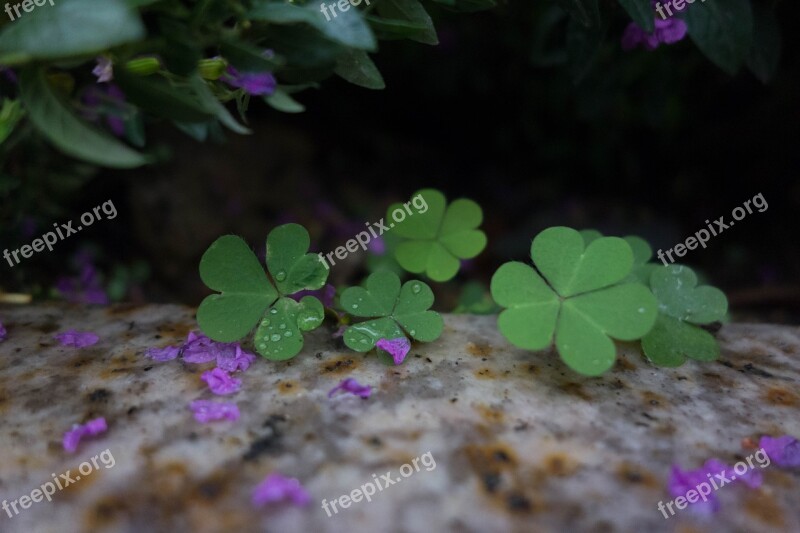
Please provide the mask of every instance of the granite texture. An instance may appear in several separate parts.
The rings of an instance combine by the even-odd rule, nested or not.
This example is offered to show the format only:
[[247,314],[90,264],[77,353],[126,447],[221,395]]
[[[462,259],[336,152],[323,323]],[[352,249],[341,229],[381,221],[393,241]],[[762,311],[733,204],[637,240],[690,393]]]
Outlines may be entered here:
[[[745,324],[726,325],[719,334],[723,349],[720,361],[665,370],[647,365],[635,344],[621,344],[618,365],[603,378],[583,378],[566,369],[553,352],[530,353],[510,347],[496,330],[494,317],[446,316],[444,333],[438,342],[414,345],[405,365],[387,368],[370,355],[355,354],[333,340],[327,324],[307,337],[305,350],[290,362],[274,363],[259,359],[242,377],[243,389],[231,398],[241,409],[240,421],[199,424],[187,408],[191,400],[212,398],[199,374],[214,365],[151,361],[143,356],[145,348],[180,343],[195,325],[192,309],[173,305],[99,308],[48,305],[0,308],[9,339],[0,344],[0,500],[15,500],[69,469],[74,477],[79,465],[108,448],[115,466],[98,470],[11,518],[0,510],[1,532],[188,531],[342,532],[731,531],[800,531],[800,471],[766,467],[763,487],[753,491],[737,483],[716,491],[723,509],[709,521],[684,510],[668,520],[656,509],[658,501],[667,501],[666,481],[673,462],[692,469],[714,456],[732,464],[752,452],[759,435],[800,434],[800,328]],[[253,487],[272,471],[300,479],[313,498],[310,506],[254,508],[249,500]],[[396,479],[401,466],[430,451],[436,468],[425,468],[328,518],[320,500],[333,500],[388,472]],[[84,442],[73,456],[63,451],[60,437],[72,424],[100,416],[108,419],[108,433]],[[69,328],[98,332],[100,343],[83,349],[61,347],[52,336]],[[348,396],[327,399],[327,392],[347,376],[377,388],[369,400]]]

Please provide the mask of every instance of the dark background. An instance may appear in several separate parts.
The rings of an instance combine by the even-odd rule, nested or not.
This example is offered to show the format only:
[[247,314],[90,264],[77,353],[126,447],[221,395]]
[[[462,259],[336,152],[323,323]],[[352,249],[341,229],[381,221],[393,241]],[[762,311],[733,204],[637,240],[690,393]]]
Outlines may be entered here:
[[[248,114],[254,136],[227,136],[227,143],[195,143],[166,123],[148,125],[149,142],[173,154],[167,163],[134,171],[105,171],[61,191],[46,183],[35,194],[10,200],[21,203],[38,228],[32,236],[3,244],[12,249],[28,243],[55,222],[65,222],[111,198],[119,211],[118,219],[102,222],[11,269],[5,264],[3,287],[48,296],[55,278],[76,273],[71,256],[88,247],[107,282],[120,265],[136,266],[142,274],[130,283],[123,300],[176,301],[196,305],[207,292],[196,273],[200,255],[219,234],[240,233],[258,250],[272,226],[292,220],[308,226],[316,251],[331,250],[353,236],[367,222],[378,221],[391,201],[406,199],[421,187],[439,187],[449,198],[470,197],[483,206],[489,247],[451,283],[436,287],[438,308],[448,310],[466,279],[487,282],[502,261],[525,258],[533,235],[552,224],[595,229],[614,235],[639,234],[657,248],[671,248],[722,215],[729,222],[731,211],[761,192],[770,206],[765,213],[755,212],[683,259],[729,295],[736,318],[796,322],[800,311],[800,261],[795,218],[800,211],[799,91],[796,22],[799,8],[784,2],[777,6],[783,34],[783,52],[776,80],[765,86],[744,69],[731,78],[702,56],[690,39],[652,51],[623,52],[618,45],[624,26],[611,26],[589,74],[576,84],[563,60],[563,34],[545,38],[546,59],[537,47],[539,8],[515,4],[479,14],[438,14],[435,18],[441,44],[435,47],[405,41],[384,43],[374,59],[388,84],[385,91],[369,91],[334,78],[295,96],[308,108],[304,114],[283,115],[254,100]],[[335,283],[357,283],[363,273],[363,257],[353,257],[331,277]],[[62,216],[51,215],[41,204],[53,202],[65,208]],[[19,218],[12,224],[17,235],[21,229]]]

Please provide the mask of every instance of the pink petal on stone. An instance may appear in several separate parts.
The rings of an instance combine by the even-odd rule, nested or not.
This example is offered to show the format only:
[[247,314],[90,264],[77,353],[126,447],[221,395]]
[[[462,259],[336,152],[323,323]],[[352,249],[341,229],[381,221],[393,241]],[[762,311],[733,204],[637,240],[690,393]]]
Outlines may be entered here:
[[310,496],[297,479],[284,477],[283,475],[276,473],[272,473],[254,489],[252,496],[252,502],[254,506],[260,506],[287,501],[298,506],[304,506],[311,502]]
[[232,377],[226,372],[219,368],[214,368],[213,370],[207,371],[201,375],[201,379],[207,383],[210,389],[214,394],[223,395],[233,394],[239,390],[242,384],[241,380]]
[[190,407],[194,413],[194,417],[198,422],[205,423],[213,421],[225,419],[235,421],[239,419],[240,415],[238,407],[235,403],[221,402],[216,402],[208,400],[198,400],[191,402]]
[[81,425],[77,424],[63,435],[62,444],[65,450],[70,453],[77,451],[78,446],[83,437],[90,436],[94,436],[107,431],[107,424],[103,416],[89,421],[85,424]]
[[68,331],[55,335],[54,338],[60,342],[64,346],[80,348],[91,346],[97,343],[99,339],[99,336],[91,332],[79,332],[75,330],[68,330]]
[[392,355],[395,365],[401,364],[410,350],[410,341],[404,337],[392,339],[381,339],[376,342],[376,347],[387,352]]

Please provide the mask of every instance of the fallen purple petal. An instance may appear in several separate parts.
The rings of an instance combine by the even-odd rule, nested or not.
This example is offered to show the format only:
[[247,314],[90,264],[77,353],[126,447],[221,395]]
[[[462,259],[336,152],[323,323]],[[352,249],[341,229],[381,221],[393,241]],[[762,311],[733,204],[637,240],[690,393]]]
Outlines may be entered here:
[[[716,466],[713,459],[706,462],[704,467],[694,470],[684,471],[677,465],[673,465],[668,483],[668,491],[673,498],[682,497],[686,498],[686,493],[690,490],[696,490],[701,483],[708,483],[709,479],[705,474],[710,473],[712,477],[717,473],[722,473],[727,469],[723,463],[721,469],[709,470],[710,465]],[[713,492],[707,497],[707,501],[699,501],[690,505],[690,509],[700,514],[708,515],[718,512],[720,504],[716,496]]]
[[226,372],[219,368],[214,368],[213,370],[207,371],[201,375],[201,379],[207,383],[210,389],[214,394],[223,395],[233,394],[241,388],[242,381],[232,377]]
[[177,358],[180,352],[180,347],[176,346],[168,346],[161,348],[150,348],[146,350],[145,355],[150,358],[156,361],[161,362],[169,361]]
[[800,467],[800,442],[794,437],[790,435],[787,435],[775,438],[767,436],[760,437],[759,446],[762,448],[769,458],[776,466],[788,468],[793,467]]
[[392,355],[395,365],[398,365],[402,363],[410,350],[410,341],[404,337],[392,339],[379,339],[376,344],[376,347],[387,352]]
[[54,338],[60,342],[64,346],[80,348],[91,346],[97,343],[99,339],[99,336],[91,332],[79,332],[75,330],[68,330],[68,331],[55,335]]
[[220,350],[217,354],[217,367],[228,372],[242,371],[245,372],[256,359],[255,355],[242,349],[238,344],[234,344],[232,354],[230,350]]
[[63,448],[69,453],[74,453],[77,449],[80,442],[84,437],[91,436],[95,436],[108,430],[106,421],[103,417],[99,417],[88,422],[82,425],[76,424],[71,429],[64,433],[62,441]]
[[297,479],[284,477],[282,474],[274,473],[267,476],[254,490],[252,496],[252,502],[254,506],[260,506],[287,501],[298,506],[304,506],[310,503],[311,499],[310,496]]
[[7,331],[2,322],[0,322],[0,342],[1,342],[7,339]]
[[328,397],[332,397],[336,392],[341,390],[358,396],[365,399],[370,397],[371,393],[372,387],[368,385],[362,385],[352,378],[347,378],[329,392]]
[[183,360],[190,363],[206,363],[215,360],[217,357],[214,347],[214,342],[203,334],[192,331],[189,334],[186,342],[183,347]]
[[208,400],[197,400],[190,403],[190,407],[194,413],[194,417],[198,422],[205,423],[225,419],[235,421],[239,419],[240,415],[238,407],[235,403],[220,402],[216,402]]

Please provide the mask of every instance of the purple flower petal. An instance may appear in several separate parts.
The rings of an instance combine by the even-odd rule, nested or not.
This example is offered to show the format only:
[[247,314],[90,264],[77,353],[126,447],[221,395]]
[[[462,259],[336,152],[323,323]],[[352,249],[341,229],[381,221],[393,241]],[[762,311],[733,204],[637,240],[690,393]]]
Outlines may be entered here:
[[97,82],[100,83],[110,82],[113,78],[113,65],[111,59],[105,56],[97,57],[97,65],[91,72],[98,78]]
[[213,361],[217,358],[214,342],[204,334],[191,331],[183,348],[183,360],[190,363],[205,363]]
[[254,489],[252,496],[252,502],[254,506],[263,506],[263,505],[288,501],[297,506],[304,506],[310,503],[311,499],[309,494],[302,486],[298,480],[294,478],[287,478],[280,474],[276,473],[272,473]]
[[79,444],[83,437],[90,436],[95,436],[108,430],[106,420],[102,417],[91,420],[84,425],[75,424],[72,429],[64,433],[62,441],[63,448],[69,453],[74,453],[77,449]]
[[672,44],[684,39],[687,33],[687,25],[684,20],[677,18],[670,18],[666,20],[662,20],[656,17],[655,24],[655,31],[654,33],[659,43]]
[[242,371],[242,372],[246,371],[255,360],[256,356],[249,352],[242,350],[238,344],[235,344],[233,352],[232,354],[230,350],[219,351],[217,355],[217,367],[228,372]]
[[328,397],[332,397],[336,392],[340,390],[351,393],[365,399],[370,397],[372,387],[368,385],[362,385],[352,378],[347,378],[329,392]]
[[214,368],[213,370],[207,371],[201,375],[201,379],[207,383],[210,389],[214,394],[223,395],[231,394],[237,392],[241,387],[242,382],[239,379],[233,378],[226,372],[219,368]]
[[54,338],[60,342],[64,346],[69,346],[79,348],[91,346],[97,343],[99,339],[99,336],[91,332],[79,332],[75,330],[68,330],[68,331],[55,335]]
[[263,95],[270,95],[274,93],[277,85],[276,79],[270,72],[254,73],[241,73],[232,66],[229,65],[226,70],[226,74],[221,79],[232,87],[244,89],[246,93],[256,96]]
[[180,347],[176,346],[167,346],[162,348],[150,348],[146,350],[145,355],[154,360],[160,362],[166,362],[174,359],[180,354]]
[[1,342],[7,339],[7,331],[1,321],[0,323],[0,342]]
[[323,288],[315,290],[303,290],[288,296],[298,302],[305,296],[314,296],[320,300],[324,307],[332,307],[336,293],[336,288],[330,284],[326,284]]
[[391,339],[381,339],[376,342],[376,347],[385,351],[392,355],[395,365],[401,364],[410,350],[411,345],[409,340],[403,336],[399,338]]
[[[721,473],[725,471],[725,465],[720,469],[708,470],[710,460],[702,468],[691,471],[682,471],[678,465],[673,465],[668,484],[668,491],[673,498],[681,497],[686,497],[686,493],[690,490],[696,490],[701,483],[709,483],[709,479],[706,474],[709,473],[712,477],[717,473]],[[690,509],[701,514],[708,515],[718,512],[720,503],[713,491],[707,498],[707,501],[698,501],[690,505]]]
[[194,413],[194,417],[198,422],[205,423],[213,421],[225,419],[235,421],[239,419],[240,415],[238,407],[235,403],[221,402],[216,402],[208,400],[198,400],[191,402],[190,407]]
[[760,437],[759,445],[775,465],[782,467],[800,467],[800,442],[795,437],[788,435],[775,438],[767,436]]
[[633,22],[629,23],[622,35],[621,44],[623,50],[628,51],[636,48],[640,43],[648,50],[655,50],[661,43],[668,44],[673,44],[684,39],[687,33],[687,25],[682,19],[676,18],[672,18],[665,20],[655,17],[655,31],[651,34],[646,33],[643,29]]
[[381,255],[385,254],[386,250],[386,245],[383,237],[380,236],[374,239],[369,242],[368,247],[369,251],[376,255]]

